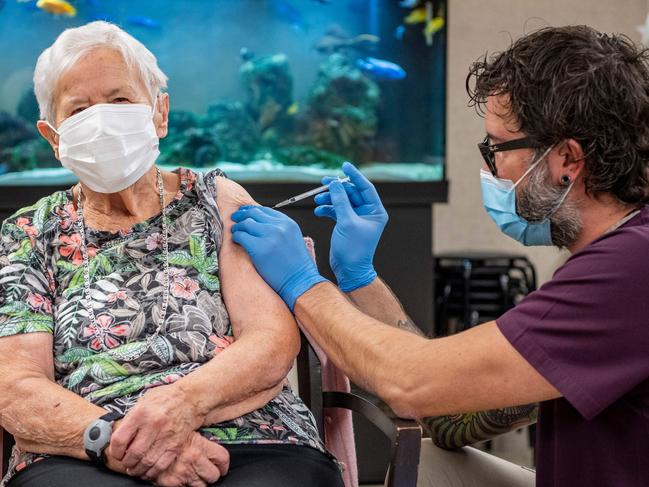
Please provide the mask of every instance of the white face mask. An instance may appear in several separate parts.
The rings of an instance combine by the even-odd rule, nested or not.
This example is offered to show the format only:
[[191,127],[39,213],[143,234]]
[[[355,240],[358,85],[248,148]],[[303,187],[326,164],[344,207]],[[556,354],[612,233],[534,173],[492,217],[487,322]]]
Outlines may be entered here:
[[152,118],[155,108],[145,104],[96,104],[64,120],[57,131],[47,122],[51,129],[59,135],[59,155],[62,165],[71,171],[86,185],[92,190],[101,193],[113,193],[118,192],[132,185],[150,169],[159,155],[159,140]]

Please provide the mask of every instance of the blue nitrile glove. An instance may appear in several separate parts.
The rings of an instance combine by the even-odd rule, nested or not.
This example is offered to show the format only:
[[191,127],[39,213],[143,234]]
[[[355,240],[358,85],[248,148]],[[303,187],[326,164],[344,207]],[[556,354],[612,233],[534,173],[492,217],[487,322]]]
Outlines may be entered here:
[[373,184],[363,176],[359,170],[347,161],[343,166],[343,172],[350,177],[351,183],[341,183],[335,178],[323,178],[323,184],[329,184],[329,191],[315,196],[316,207],[315,215],[332,218],[336,223],[331,239],[330,258],[330,265],[337,278],[339,288],[346,293],[371,283],[377,276],[373,266],[373,257],[381,235],[388,220],[388,215]]
[[319,282],[327,281],[319,273],[315,264],[307,249],[300,229],[297,223],[284,214],[270,208],[259,206],[242,206],[239,210],[232,214],[231,218],[236,224],[232,226],[233,241],[243,247],[250,256],[255,267],[264,280],[276,291],[293,312],[296,299]]

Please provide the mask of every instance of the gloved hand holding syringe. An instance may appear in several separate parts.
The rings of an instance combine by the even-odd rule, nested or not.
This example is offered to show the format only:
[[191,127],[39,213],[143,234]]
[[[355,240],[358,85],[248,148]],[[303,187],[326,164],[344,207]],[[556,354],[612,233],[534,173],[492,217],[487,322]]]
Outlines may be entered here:
[[[294,203],[313,196],[320,193],[327,191],[330,183],[321,186],[312,190],[302,193],[283,201],[277,204],[273,207],[275,209],[283,207]],[[339,177],[338,180],[342,183],[350,182],[350,177],[345,177],[343,178]]]

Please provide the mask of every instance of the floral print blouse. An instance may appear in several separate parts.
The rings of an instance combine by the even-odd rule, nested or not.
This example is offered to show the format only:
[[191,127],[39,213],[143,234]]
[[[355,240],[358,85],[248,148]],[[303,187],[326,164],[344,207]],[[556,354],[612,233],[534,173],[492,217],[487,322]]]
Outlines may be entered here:
[[[215,177],[222,174],[218,169],[202,175],[180,167],[180,188],[175,198],[166,208],[169,226],[170,288],[167,315],[159,336],[146,340],[157,328],[161,311],[163,274],[162,223],[161,214],[118,233],[85,229],[90,263],[90,290],[96,321],[91,325],[85,306],[81,242],[71,190],[57,192],[18,212],[2,224],[0,248],[0,337],[23,333],[44,332],[53,334],[53,349],[56,383],[106,409],[125,414],[149,388],[172,383],[195,370],[233,342],[232,328],[220,291],[218,254],[221,244],[223,225],[215,200]],[[312,414],[287,385],[278,396],[262,408],[233,420],[201,429],[202,435],[221,443],[272,443],[305,445],[324,451]],[[14,449],[9,470],[3,484],[17,471],[41,457]]]

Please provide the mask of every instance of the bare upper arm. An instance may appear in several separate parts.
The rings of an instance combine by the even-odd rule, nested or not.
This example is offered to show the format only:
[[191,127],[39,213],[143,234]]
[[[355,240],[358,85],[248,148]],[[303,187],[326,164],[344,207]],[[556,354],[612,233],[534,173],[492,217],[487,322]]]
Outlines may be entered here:
[[419,417],[486,410],[550,400],[561,396],[560,392],[539,373],[530,364],[511,344],[500,331],[493,321],[458,334],[434,340],[422,341],[418,350],[412,358],[420,363],[418,377],[408,388],[412,397],[404,407],[415,410]]
[[15,378],[21,372],[32,375],[43,373],[50,380],[54,381],[53,344],[53,336],[49,333],[39,332],[8,336],[0,338],[0,377],[5,378]]
[[286,343],[295,347],[299,340],[296,323],[292,315],[282,300],[266,283],[257,272],[246,252],[232,241],[231,228],[233,223],[230,218],[232,213],[244,204],[256,204],[245,189],[234,181],[221,177],[216,177],[217,204],[223,220],[223,235],[222,246],[219,254],[220,266],[220,277],[222,285],[222,293],[232,324],[235,337],[249,328],[269,328],[280,331],[285,335]]

